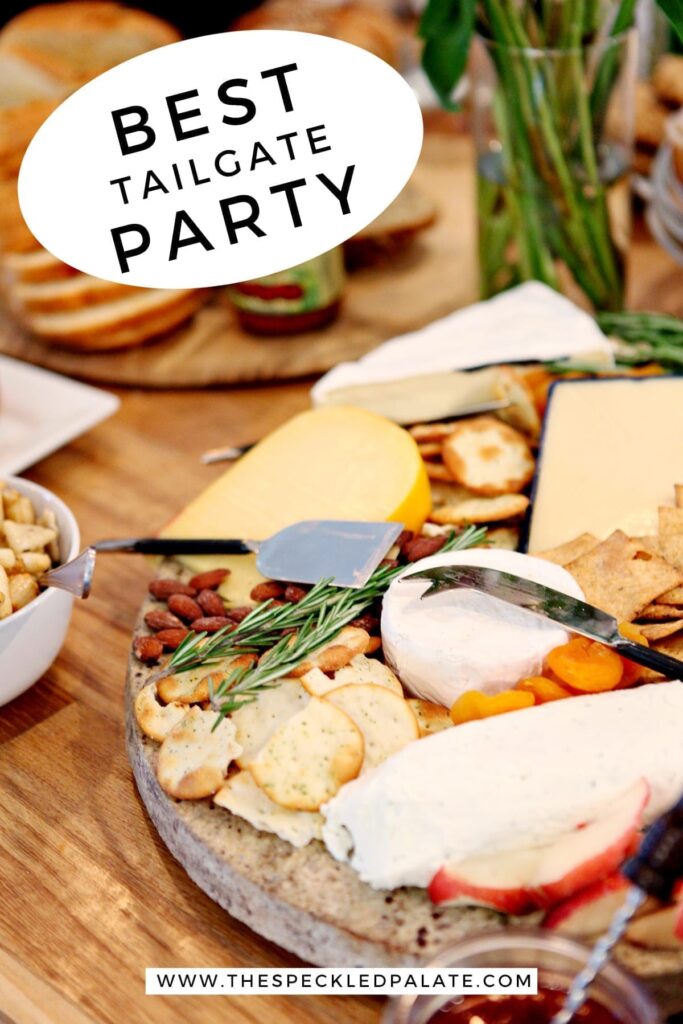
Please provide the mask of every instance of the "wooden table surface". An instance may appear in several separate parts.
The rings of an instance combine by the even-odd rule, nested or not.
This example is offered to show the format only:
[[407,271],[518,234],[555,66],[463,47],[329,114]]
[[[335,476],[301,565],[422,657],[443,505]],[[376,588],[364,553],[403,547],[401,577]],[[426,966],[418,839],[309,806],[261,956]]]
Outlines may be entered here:
[[[163,847],[138,800],[124,751],[122,720],[124,673],[131,628],[150,573],[141,558],[101,557],[93,596],[76,608],[64,650],[45,678],[26,694],[0,710],[0,1023],[5,1024],[91,1024],[95,1022],[248,1022],[261,1020],[323,1024],[341,1019],[362,1024],[377,1020],[381,1003],[371,998],[307,997],[231,997],[229,1005],[221,998],[144,997],[144,966],[281,966],[294,960],[232,920],[196,888]],[[116,416],[28,471],[27,476],[62,495],[80,522],[84,542],[108,536],[144,534],[157,529],[220,470],[201,466],[197,454],[207,447],[253,441],[307,405],[310,382],[239,390],[177,393],[122,392],[122,408]],[[634,251],[632,304],[681,310],[680,270],[642,238]]]

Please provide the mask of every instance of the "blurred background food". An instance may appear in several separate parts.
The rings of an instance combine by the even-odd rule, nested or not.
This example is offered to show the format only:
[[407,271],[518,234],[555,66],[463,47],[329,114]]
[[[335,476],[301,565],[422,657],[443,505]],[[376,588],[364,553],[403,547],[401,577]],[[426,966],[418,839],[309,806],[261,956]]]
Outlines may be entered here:
[[[23,222],[17,198],[17,177],[23,154],[36,130],[65,96],[98,74],[134,56],[182,38],[229,29],[297,29],[323,34],[361,46],[398,69],[416,64],[419,53],[412,17],[406,21],[393,12],[390,4],[370,0],[333,4],[312,0],[269,0],[265,3],[233,3],[229,12],[177,9],[178,28],[163,17],[164,5],[144,4],[146,11],[106,0],[77,0],[22,9],[23,5],[5,5],[4,14],[10,16],[0,31],[0,268],[6,306],[25,330],[46,344],[86,351],[129,348],[167,334],[189,321],[201,306],[216,298],[216,290],[148,290],[102,281],[67,266],[44,250]],[[435,203],[413,182],[379,218],[348,243],[347,260],[352,267],[390,258],[436,217]]]
[[[196,314],[208,306],[214,321],[222,316],[228,330],[240,330],[224,289],[162,291],[140,289],[98,280],[64,264],[43,249],[24,224],[18,205],[15,186],[23,154],[37,128],[65,96],[98,74],[131,57],[187,36],[237,29],[288,29],[320,33],[363,47],[399,70],[417,90],[428,127],[453,129],[454,115],[442,112],[419,66],[421,45],[416,31],[424,0],[264,0],[236,0],[226,9],[199,5],[174,8],[170,18],[168,5],[144,2],[134,7],[108,0],[70,0],[31,7],[18,3],[6,3],[0,16],[0,272],[5,307],[28,338],[37,339],[46,347],[89,352],[134,348],[153,339],[167,338],[193,322]],[[671,43],[661,16],[655,15],[652,0],[640,0],[638,20],[642,39],[633,113],[635,142],[633,168],[642,175],[650,175],[655,155],[667,138],[675,155],[681,133],[666,127],[683,103],[683,55],[665,52]],[[406,264],[406,254],[442,216],[442,197],[417,177],[378,218],[344,244],[346,268],[352,272]],[[476,83],[480,58],[471,54],[470,78],[459,86],[458,97],[465,97],[459,126],[470,128],[468,81]],[[626,177],[623,198],[624,248],[629,235],[630,202]],[[415,247],[411,257],[416,267],[426,250]],[[631,111],[625,108],[613,118],[630,121]],[[435,302],[433,317],[449,311]],[[486,222],[495,231],[497,221],[492,215]],[[241,316],[240,323],[249,328],[248,318]],[[683,169],[683,150],[677,161]]]

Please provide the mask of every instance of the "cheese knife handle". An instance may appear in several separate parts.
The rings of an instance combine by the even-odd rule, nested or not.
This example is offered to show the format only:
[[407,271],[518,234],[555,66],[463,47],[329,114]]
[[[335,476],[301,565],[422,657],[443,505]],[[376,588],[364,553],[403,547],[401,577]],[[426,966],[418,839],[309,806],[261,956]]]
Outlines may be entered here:
[[627,861],[621,872],[634,884],[649,895],[665,902],[671,901],[676,884],[683,876],[683,795],[674,807],[657,819],[649,828],[637,853]]
[[120,552],[158,555],[193,554],[246,554],[254,552],[259,547],[255,543],[236,539],[209,538],[205,539],[191,538],[187,539],[173,538],[153,538],[130,538],[99,541],[92,545],[98,552]]
[[620,639],[614,645],[619,654],[638,664],[651,669],[663,675],[668,679],[683,679],[683,661],[672,657],[638,643]]

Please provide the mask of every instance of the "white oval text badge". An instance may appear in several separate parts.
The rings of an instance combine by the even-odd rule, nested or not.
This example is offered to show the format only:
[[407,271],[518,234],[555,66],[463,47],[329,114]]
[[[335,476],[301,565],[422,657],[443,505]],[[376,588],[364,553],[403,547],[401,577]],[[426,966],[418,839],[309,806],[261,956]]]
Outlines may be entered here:
[[67,98],[40,128],[24,156],[19,179],[19,199],[24,219],[41,244],[65,263],[100,278],[153,288],[184,288],[221,285],[263,276],[296,265],[336,246],[374,219],[402,189],[416,164],[422,141],[422,118],[415,97],[400,75],[380,59],[348,43],[308,33],[263,30],[218,34],[176,43],[129,60],[98,77]]

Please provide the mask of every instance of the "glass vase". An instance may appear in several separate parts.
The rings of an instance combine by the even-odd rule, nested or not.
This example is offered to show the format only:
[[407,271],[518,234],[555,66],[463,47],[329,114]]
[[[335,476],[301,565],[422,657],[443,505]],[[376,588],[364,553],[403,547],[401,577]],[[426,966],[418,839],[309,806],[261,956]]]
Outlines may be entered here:
[[478,38],[472,64],[473,121],[476,146],[480,269],[482,297],[488,297],[525,280],[538,279],[594,310],[623,309],[625,256],[630,234],[630,172],[633,138],[633,99],[636,67],[634,33],[628,32],[589,46],[566,50],[520,48]]

